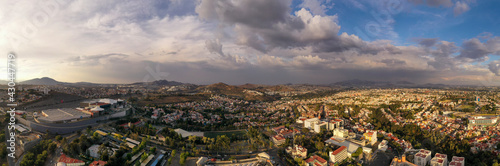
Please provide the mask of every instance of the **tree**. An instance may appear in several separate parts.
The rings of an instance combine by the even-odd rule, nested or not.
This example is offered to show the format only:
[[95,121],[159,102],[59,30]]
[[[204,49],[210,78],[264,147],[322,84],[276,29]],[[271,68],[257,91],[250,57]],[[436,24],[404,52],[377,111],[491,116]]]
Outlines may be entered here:
[[151,147],[150,149],[150,153],[154,154],[156,151],[156,147]]
[[35,155],[33,153],[29,152],[25,155],[24,156],[21,162],[20,161],[20,166],[33,166],[35,163]]
[[189,153],[187,152],[183,152],[185,153],[181,153],[180,157],[180,161],[178,162],[182,165],[185,165],[185,162],[187,157]]
[[175,157],[176,153],[176,150],[172,150],[171,155],[173,157]]
[[303,133],[309,133],[309,129],[307,128],[302,128],[301,131]]
[[109,159],[108,148],[103,144],[101,144],[98,149],[98,153],[100,156],[100,160],[107,161]]
[[361,156],[361,154],[363,151],[364,150],[360,147],[355,151],[356,152],[351,155],[353,158],[357,158],[360,154]]
[[218,135],[216,141],[216,143],[217,149],[228,150],[230,149],[230,139],[225,135]]

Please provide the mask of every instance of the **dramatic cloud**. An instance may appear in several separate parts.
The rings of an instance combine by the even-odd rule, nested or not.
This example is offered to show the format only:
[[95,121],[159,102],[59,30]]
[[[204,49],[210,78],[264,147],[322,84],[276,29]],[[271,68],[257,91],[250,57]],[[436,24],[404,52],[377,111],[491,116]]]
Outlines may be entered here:
[[[303,8],[297,11],[292,15],[289,14],[290,9],[288,1],[274,1],[271,3],[264,1],[245,0],[239,1],[204,1],[197,7],[197,11],[201,18],[218,22],[220,25],[233,26],[236,33],[236,39],[237,43],[248,46],[265,53],[270,51],[275,48],[280,48],[303,47],[311,46],[315,52],[341,52],[354,49],[361,51],[373,51],[373,49],[369,50],[363,50],[366,48],[370,49],[369,43],[364,42],[356,36],[345,33],[338,35],[340,28],[338,24],[336,15],[330,16],[314,15],[309,11]],[[313,4],[317,4],[316,1],[305,1],[303,5],[309,8]]]
[[407,62],[403,60],[393,59],[384,59],[379,62],[386,64],[388,66],[399,66],[407,64],[405,63]]
[[214,40],[208,40],[205,42],[206,46],[206,48],[210,51],[208,52],[215,53],[216,53],[222,56],[224,56],[224,53],[222,51],[222,45],[218,39]]
[[493,61],[488,64],[488,69],[497,76],[500,76],[500,61],[496,60],[498,61]]
[[419,45],[426,47],[431,47],[435,45],[437,43],[438,39],[436,38],[422,38],[420,39],[415,39],[415,41],[417,41]]
[[[322,0],[304,0],[299,6],[310,10],[314,15],[325,15],[327,8],[332,8],[330,7],[332,6],[328,7],[324,4],[322,4]],[[330,0],[327,3],[331,5],[333,5],[333,3],[329,2]]]
[[[167,0],[123,1],[115,0],[103,2],[96,0],[54,1],[50,0],[37,3],[22,1],[0,1],[0,36],[0,50],[15,51],[19,56],[19,75],[26,79],[47,76],[63,81],[75,82],[80,81],[112,83],[136,82],[163,73],[164,79],[195,83],[205,83],[224,82],[234,84],[249,83],[329,83],[348,79],[389,80],[441,83],[460,81],[464,84],[478,82],[478,76],[498,76],[498,62],[489,60],[500,53],[500,37],[496,37],[491,33],[473,38],[461,38],[445,41],[444,37],[417,33],[403,34],[406,38],[399,38],[400,31],[395,31],[393,27],[397,22],[398,9],[409,9],[414,6],[403,3],[371,1],[342,1],[320,0],[306,0],[296,3],[291,0]],[[352,27],[359,26],[369,27],[375,24],[365,24],[366,19],[381,25],[378,34],[368,37],[352,32]],[[424,8],[444,7],[451,8],[454,4],[449,0],[437,0],[417,1],[413,3],[427,4]],[[455,1],[455,7],[460,5],[469,7],[472,1]],[[355,4],[354,9],[345,9],[345,4]],[[448,14],[435,14],[439,17],[453,17]],[[432,38],[416,38],[418,36],[429,36]]]
[[479,61],[486,60],[487,56],[493,52],[489,50],[486,45],[480,42],[477,38],[474,38],[463,42],[461,51],[459,56],[457,57],[462,58],[464,58],[476,61]]

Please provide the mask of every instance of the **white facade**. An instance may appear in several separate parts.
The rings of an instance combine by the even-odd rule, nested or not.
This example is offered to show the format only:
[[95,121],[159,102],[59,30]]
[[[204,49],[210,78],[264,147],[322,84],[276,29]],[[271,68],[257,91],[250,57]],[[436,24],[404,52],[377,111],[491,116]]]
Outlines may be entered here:
[[425,166],[430,162],[431,158],[431,152],[428,150],[421,149],[418,153],[415,154],[414,160],[414,164],[421,166]]
[[306,119],[304,122],[304,128],[314,129],[313,128],[314,123],[315,123],[319,121],[319,119],[317,118],[312,118],[310,119]]
[[434,158],[432,158],[431,163],[430,165],[433,166],[447,166],[448,164],[448,162],[447,155],[445,154],[436,153]]
[[343,161],[344,160],[348,157],[347,152],[347,147],[343,146],[342,146],[336,150],[329,153],[330,161],[334,163],[338,163]]
[[316,133],[320,133],[322,128],[326,129],[327,131],[328,129],[328,123],[323,121],[319,121],[315,123],[314,124],[314,130]]
[[387,140],[383,140],[380,144],[379,142],[378,149],[385,152],[387,149],[388,148],[387,143],[388,143]]
[[335,130],[334,128],[333,134],[334,136],[344,138],[348,137],[349,131],[346,129],[340,128],[336,128]]

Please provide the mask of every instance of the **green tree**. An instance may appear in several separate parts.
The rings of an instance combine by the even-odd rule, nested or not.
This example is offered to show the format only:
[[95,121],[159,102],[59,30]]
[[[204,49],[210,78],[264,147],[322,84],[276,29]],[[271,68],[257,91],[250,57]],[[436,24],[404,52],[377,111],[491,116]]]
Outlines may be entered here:
[[356,152],[351,155],[353,158],[357,158],[358,156],[362,154],[363,150],[360,146],[356,151],[354,151]]

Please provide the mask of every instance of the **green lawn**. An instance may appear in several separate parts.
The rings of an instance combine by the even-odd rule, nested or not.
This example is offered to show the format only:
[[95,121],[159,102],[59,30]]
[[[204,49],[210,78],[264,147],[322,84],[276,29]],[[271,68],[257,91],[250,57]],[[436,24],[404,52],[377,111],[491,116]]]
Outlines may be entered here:
[[246,134],[246,131],[244,130],[240,130],[238,131],[231,131],[223,132],[225,131],[209,132],[204,132],[204,136],[207,137],[211,138],[215,138],[219,135],[225,135],[229,137],[233,134],[237,135],[241,135]]

